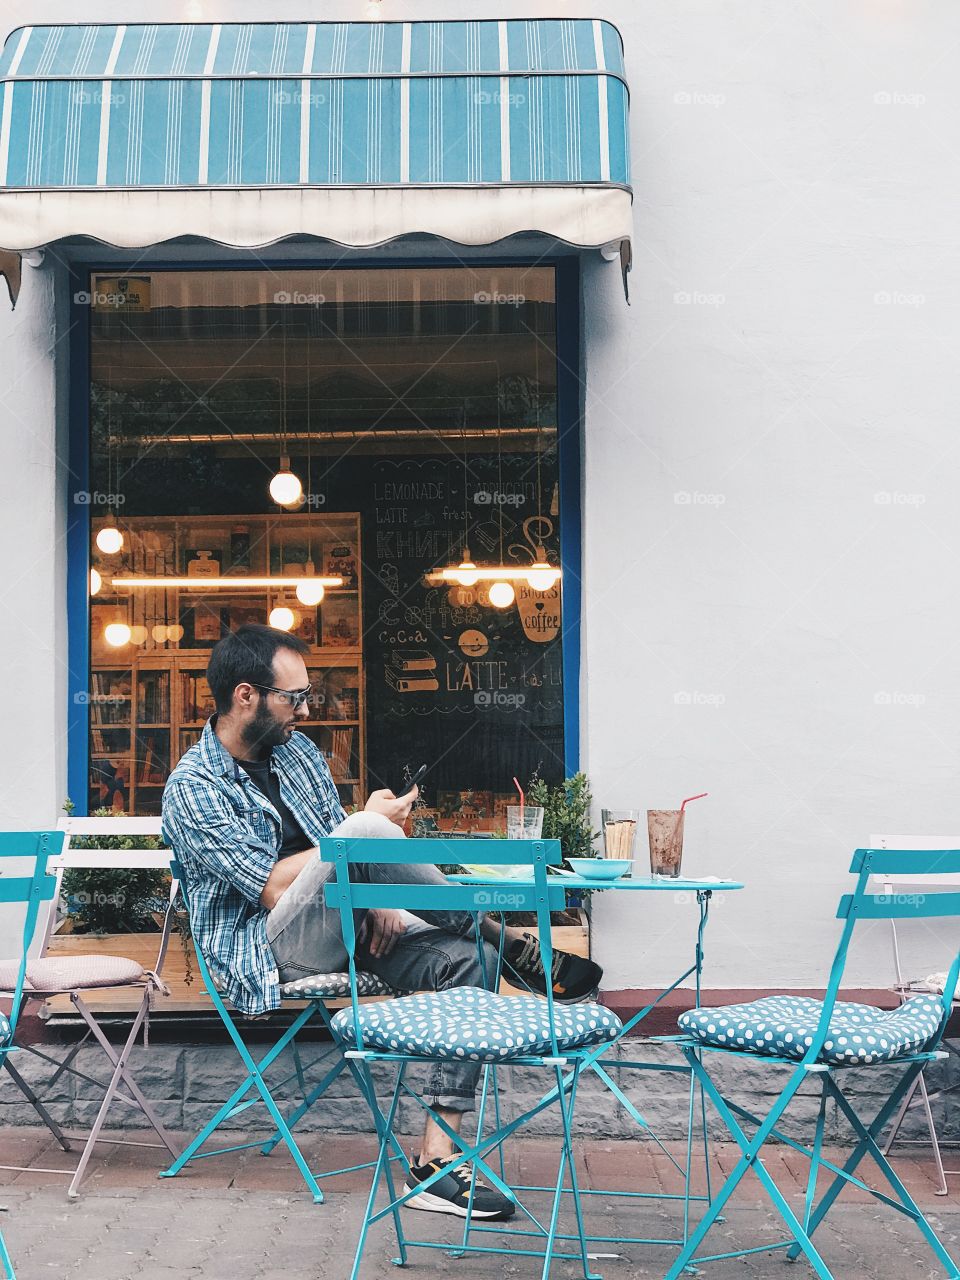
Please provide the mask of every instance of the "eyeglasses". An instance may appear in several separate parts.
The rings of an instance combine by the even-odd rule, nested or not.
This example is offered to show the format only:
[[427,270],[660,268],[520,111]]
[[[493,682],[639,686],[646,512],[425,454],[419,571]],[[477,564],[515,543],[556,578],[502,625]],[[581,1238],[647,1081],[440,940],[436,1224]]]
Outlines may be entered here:
[[274,693],[288,703],[293,710],[297,710],[308,702],[312,692],[312,685],[308,685],[304,690],[287,690],[258,684],[253,686],[263,691]]

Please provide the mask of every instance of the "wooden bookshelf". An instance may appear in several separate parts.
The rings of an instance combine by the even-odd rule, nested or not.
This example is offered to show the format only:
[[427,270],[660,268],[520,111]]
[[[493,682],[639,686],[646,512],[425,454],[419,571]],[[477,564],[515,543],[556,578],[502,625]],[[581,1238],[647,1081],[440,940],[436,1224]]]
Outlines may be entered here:
[[[180,756],[197,740],[213,707],[205,675],[210,650],[221,636],[249,621],[266,622],[273,607],[285,603],[298,614],[292,631],[311,647],[306,659],[312,687],[310,717],[298,726],[324,751],[345,806],[362,806],[366,797],[365,691],[363,665],[362,590],[359,570],[360,518],[357,513],[309,515],[286,513],[274,516],[140,517],[121,521],[125,545],[117,556],[104,556],[94,542],[103,520],[92,521],[92,566],[100,572],[104,584],[91,601],[90,780],[88,800],[90,810],[105,805],[137,815],[159,814],[163,785]],[[244,576],[303,576],[305,562],[312,556],[316,574],[342,573],[345,587],[328,589],[320,606],[306,607],[296,600],[294,587],[247,588]],[[199,575],[196,587],[113,589],[113,577],[188,577],[213,566],[217,576],[237,576],[237,587],[205,588]],[[110,622],[124,622],[133,629],[132,641],[117,649],[106,644],[103,631]]]

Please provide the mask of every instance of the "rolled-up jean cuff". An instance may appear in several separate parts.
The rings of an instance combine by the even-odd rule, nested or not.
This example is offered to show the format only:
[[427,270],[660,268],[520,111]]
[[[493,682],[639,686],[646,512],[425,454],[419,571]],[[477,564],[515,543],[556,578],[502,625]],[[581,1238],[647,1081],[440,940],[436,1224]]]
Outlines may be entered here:
[[460,1112],[472,1111],[475,1107],[475,1093],[470,1094],[445,1092],[437,1094],[427,1094],[425,1099],[432,1108]]

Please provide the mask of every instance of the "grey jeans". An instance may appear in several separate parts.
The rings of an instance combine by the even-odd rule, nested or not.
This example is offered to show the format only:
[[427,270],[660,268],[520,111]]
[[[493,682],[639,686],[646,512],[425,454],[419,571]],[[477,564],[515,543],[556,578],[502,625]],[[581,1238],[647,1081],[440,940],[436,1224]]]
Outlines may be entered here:
[[[388,956],[374,957],[360,941],[355,949],[357,968],[374,973],[400,992],[437,991],[463,986],[487,987],[486,975],[495,973],[496,950],[484,941],[485,967],[479,956],[473,916],[463,912],[422,911],[423,920],[411,923]],[[283,983],[317,973],[346,971],[347,961],[338,908],[328,908],[323,899],[324,885],[334,872],[331,864],[312,858],[267,915],[267,935]],[[434,1063],[424,1099],[434,1107],[463,1111],[472,1109],[481,1064],[464,1060]],[[352,878],[372,883],[446,883],[444,876],[431,865],[353,863]],[[403,838],[404,832],[383,815],[363,812],[352,814],[329,834],[347,834],[358,837]]]

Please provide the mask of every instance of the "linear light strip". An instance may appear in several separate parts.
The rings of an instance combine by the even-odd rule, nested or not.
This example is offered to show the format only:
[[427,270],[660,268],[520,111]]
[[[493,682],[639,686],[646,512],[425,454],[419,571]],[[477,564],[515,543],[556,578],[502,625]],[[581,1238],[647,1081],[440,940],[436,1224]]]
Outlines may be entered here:
[[425,576],[431,581],[446,581],[459,583],[461,576],[467,575],[479,581],[509,580],[526,580],[531,573],[552,573],[559,581],[563,572],[554,565],[531,564],[527,566],[475,567],[451,567],[429,573]]
[[277,577],[115,577],[110,580],[115,587],[139,588],[195,588],[204,589],[208,587],[261,587],[280,586],[294,588],[303,583],[333,587],[343,586],[343,578],[339,576],[291,576]]

